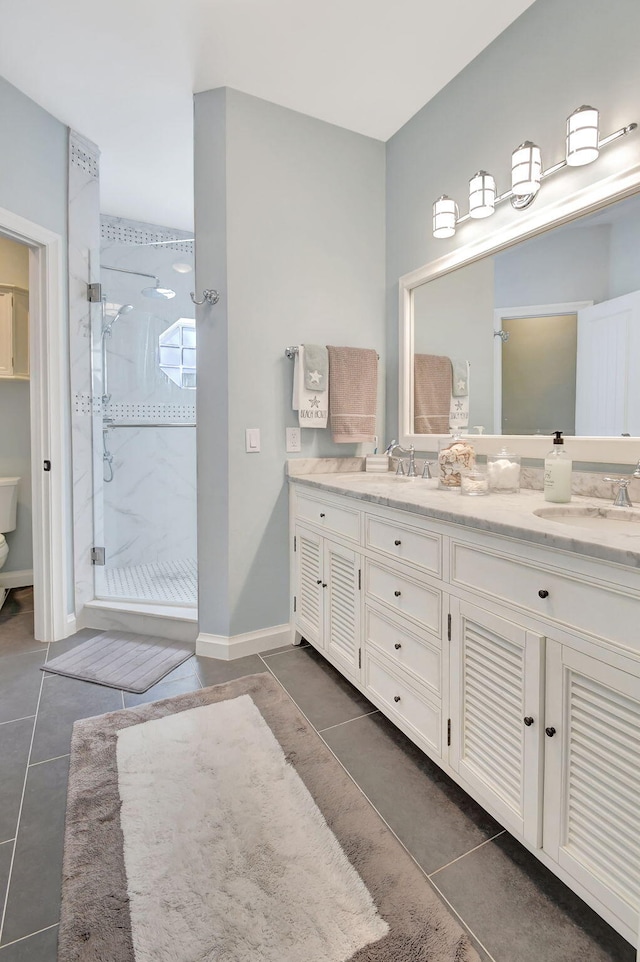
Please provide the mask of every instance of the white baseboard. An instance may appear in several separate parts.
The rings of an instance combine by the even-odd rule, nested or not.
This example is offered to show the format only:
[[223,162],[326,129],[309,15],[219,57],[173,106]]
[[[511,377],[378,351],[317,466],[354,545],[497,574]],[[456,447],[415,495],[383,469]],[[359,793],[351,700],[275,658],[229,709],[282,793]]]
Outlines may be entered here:
[[33,585],[33,569],[28,570],[12,571],[0,571],[0,587],[10,589],[31,586]]
[[290,643],[291,639],[290,624],[281,625],[229,637],[200,632],[196,641],[196,654],[201,656],[229,660],[274,649]]
[[95,600],[85,605],[77,622],[85,627],[103,630],[122,630],[179,641],[195,641],[198,632],[197,615],[186,609],[180,609],[173,607],[168,611],[154,611],[151,605],[120,604],[101,600]]

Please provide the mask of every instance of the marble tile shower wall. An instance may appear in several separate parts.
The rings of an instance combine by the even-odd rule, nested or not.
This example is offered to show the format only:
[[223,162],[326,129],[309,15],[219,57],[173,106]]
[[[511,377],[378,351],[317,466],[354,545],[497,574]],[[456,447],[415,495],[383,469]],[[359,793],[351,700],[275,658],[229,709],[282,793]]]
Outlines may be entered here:
[[[177,386],[161,371],[158,361],[158,336],[179,318],[195,318],[195,309],[188,294],[193,288],[193,273],[175,271],[174,264],[194,265],[193,246],[187,233],[103,215],[101,222],[101,254],[103,294],[112,317],[119,305],[131,304],[134,309],[119,317],[105,342],[109,401],[106,415],[116,423],[142,422],[148,426],[160,422],[195,422],[195,391]],[[196,433],[194,427],[119,427],[107,427],[105,439],[112,458],[113,480],[103,484],[104,542],[108,567],[196,558]],[[154,276],[159,279],[159,287],[175,289],[177,296],[168,300],[144,297],[142,289],[155,286]],[[133,275],[108,268],[141,272]],[[174,243],[157,243],[173,239]]]

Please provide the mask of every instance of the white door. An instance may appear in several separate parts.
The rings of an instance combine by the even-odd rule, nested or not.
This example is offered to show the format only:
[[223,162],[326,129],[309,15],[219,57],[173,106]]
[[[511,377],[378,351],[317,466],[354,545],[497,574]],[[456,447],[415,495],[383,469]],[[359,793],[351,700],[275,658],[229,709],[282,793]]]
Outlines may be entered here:
[[321,536],[305,528],[296,525],[295,532],[295,627],[305,639],[317,647],[323,647],[323,603],[324,597],[323,586],[323,540]]
[[361,590],[360,556],[350,549],[326,540],[324,547],[324,584],[326,584],[324,615],[325,647],[330,656],[352,676],[358,674],[359,665],[361,608]]
[[546,701],[544,850],[574,878],[612,910],[618,918],[637,932],[640,908],[640,667],[636,665],[633,672],[625,672],[549,639],[547,647],[547,692]]
[[451,680],[451,765],[465,780],[491,802],[494,811],[502,823],[537,847],[541,844],[541,812],[542,778],[541,753],[543,733],[541,668],[544,649],[544,638],[496,615],[457,599],[452,599]]
[[578,311],[576,398],[576,436],[602,436],[640,435],[640,290]]

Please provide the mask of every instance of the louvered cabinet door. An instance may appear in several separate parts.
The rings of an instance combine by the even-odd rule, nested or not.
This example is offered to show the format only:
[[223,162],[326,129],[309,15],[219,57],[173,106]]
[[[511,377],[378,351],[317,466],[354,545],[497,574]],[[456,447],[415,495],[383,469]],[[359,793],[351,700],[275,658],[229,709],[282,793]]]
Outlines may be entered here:
[[296,628],[306,640],[318,647],[322,647],[323,629],[323,540],[321,536],[300,526],[296,526],[295,531],[296,542],[295,559],[295,592],[296,602],[294,615]]
[[327,651],[335,661],[353,676],[359,672],[360,629],[361,615],[361,594],[359,584],[360,556],[350,549],[329,541],[325,541],[324,552],[324,580],[326,584],[324,608],[325,644]]
[[544,638],[494,614],[456,599],[451,599],[452,626],[451,653],[451,735],[450,764],[490,804],[495,814],[504,825],[538,847],[541,843],[542,749],[542,660],[544,652]]
[[[640,667],[632,665],[629,673],[553,641],[548,641],[545,726],[552,735],[545,738],[545,791],[544,848],[567,872],[614,912],[617,917],[637,933],[640,910]],[[603,659],[611,656],[603,650]]]

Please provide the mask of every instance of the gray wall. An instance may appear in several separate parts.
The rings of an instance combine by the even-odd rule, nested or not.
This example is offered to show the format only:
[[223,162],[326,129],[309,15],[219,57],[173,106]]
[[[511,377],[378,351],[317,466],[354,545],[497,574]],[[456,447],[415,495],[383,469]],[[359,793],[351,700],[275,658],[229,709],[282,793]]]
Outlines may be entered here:
[[[545,167],[564,157],[565,117],[584,102],[598,106],[604,135],[638,118],[638,90],[640,86],[640,60],[636,47],[640,28],[640,6],[636,0],[591,0],[587,7],[578,0],[538,0],[398,132],[387,144],[387,425],[395,431],[397,423],[397,355],[398,333],[397,284],[399,276],[512,221],[517,215],[505,204],[489,222],[467,222],[451,240],[436,240],[431,233],[431,204],[442,192],[453,196],[465,210],[469,176],[482,167],[495,175],[499,192],[510,184],[510,158],[513,148],[527,138],[541,145]],[[608,149],[599,174],[593,166],[561,173],[544,184],[535,205],[541,206],[618,168],[630,157],[638,158],[637,133]]]
[[[198,312],[198,443],[200,631],[228,636],[288,622],[288,536],[287,487],[284,479],[285,427],[297,423],[291,404],[293,366],[283,355],[286,345],[309,342],[377,348],[381,356],[380,401],[384,395],[384,144],[227,88],[197,95],[195,135],[197,288],[216,286],[223,292],[219,306]],[[304,430],[302,456],[351,455],[360,451],[359,445],[333,445],[329,431]],[[245,427],[261,428],[262,453],[245,454]],[[378,435],[386,436],[381,418]]]
[[[0,113],[3,130],[3,147],[0,153],[0,206],[62,236],[65,262],[62,271],[66,274],[68,128],[0,76]],[[25,453],[28,434],[24,411],[27,406],[28,385],[4,385],[5,391],[14,388],[10,403],[20,426],[12,430],[7,438],[0,437],[0,448],[5,440],[11,445],[9,461],[3,461],[2,470],[9,470],[9,462]],[[25,546],[19,549],[8,539],[12,552],[5,567],[6,571],[30,567]],[[66,457],[70,465],[69,412],[64,412]],[[72,533],[69,527],[66,548],[69,565],[72,557]],[[73,611],[73,579],[70,578],[68,610]],[[67,515],[71,518],[71,489],[67,493]],[[30,516],[24,521],[30,529]],[[6,402],[3,394],[0,405]]]
[[[0,379],[0,476],[19,476],[21,480],[18,491],[18,511],[15,531],[7,534],[9,553],[6,563],[0,571],[0,580],[7,572],[31,570],[33,566],[32,545],[31,454],[30,449],[30,386],[28,381]],[[13,285],[28,289],[28,247],[0,237],[0,283]]]
[[65,237],[67,213],[67,128],[19,90],[0,77],[0,112],[3,128],[3,146],[0,152],[0,206],[20,215]]

